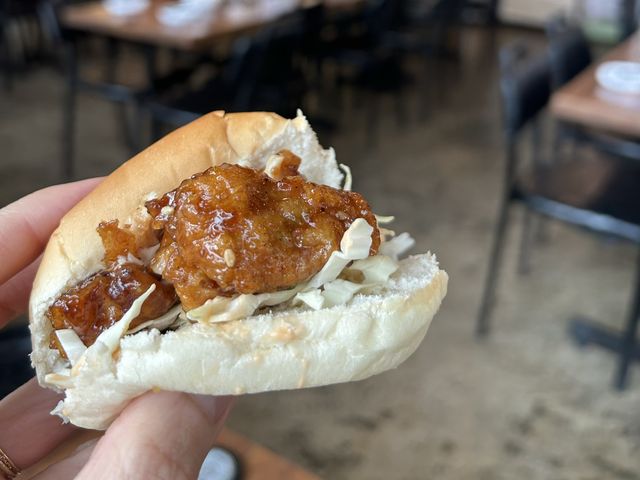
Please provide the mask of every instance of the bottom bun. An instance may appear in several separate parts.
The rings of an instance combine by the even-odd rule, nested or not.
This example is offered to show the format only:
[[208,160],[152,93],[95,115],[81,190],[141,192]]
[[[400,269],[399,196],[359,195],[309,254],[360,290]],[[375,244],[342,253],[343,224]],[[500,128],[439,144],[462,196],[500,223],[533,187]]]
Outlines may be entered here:
[[86,428],[105,429],[121,411],[131,399],[149,390],[167,390],[216,395],[239,394],[317,386],[362,379],[397,366],[412,354],[421,342],[446,292],[448,277],[438,266],[434,256],[427,254],[408,258],[400,262],[400,268],[376,294],[357,295],[348,305],[319,310],[287,309],[254,316],[241,320],[210,325],[194,324],[164,333],[154,330],[126,336],[121,340],[120,349],[113,355],[96,355],[77,365],[65,398],[53,412],[74,424]]

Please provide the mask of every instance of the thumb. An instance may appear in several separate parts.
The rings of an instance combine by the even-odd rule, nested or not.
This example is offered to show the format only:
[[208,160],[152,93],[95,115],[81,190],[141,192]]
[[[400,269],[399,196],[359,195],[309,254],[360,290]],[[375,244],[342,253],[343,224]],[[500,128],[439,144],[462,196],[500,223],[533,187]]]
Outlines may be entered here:
[[149,392],[132,402],[114,422],[96,446],[88,461],[76,478],[89,480],[110,479],[136,479],[143,478],[166,479],[196,479],[204,458],[213,445],[215,438],[220,431],[233,403],[233,397],[212,397],[173,392]]

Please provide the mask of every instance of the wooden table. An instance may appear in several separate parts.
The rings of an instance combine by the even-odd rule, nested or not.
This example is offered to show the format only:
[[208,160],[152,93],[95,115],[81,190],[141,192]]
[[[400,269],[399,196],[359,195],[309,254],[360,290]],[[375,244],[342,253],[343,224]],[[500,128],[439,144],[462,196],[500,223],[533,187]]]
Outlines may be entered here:
[[[102,35],[121,40],[186,51],[197,51],[210,47],[221,39],[264,26],[302,7],[310,4],[309,0],[302,0],[298,3],[292,2],[283,8],[274,9],[256,8],[239,13],[237,8],[223,6],[219,10],[196,21],[180,27],[168,27],[156,19],[156,12],[166,1],[157,0],[152,2],[150,8],[135,16],[121,17],[110,14],[99,1],[67,6],[62,13],[61,22],[65,28]],[[363,4],[364,0],[324,0],[327,9],[335,11],[357,8]]]
[[[282,479],[295,480],[321,480],[318,476],[294,464],[287,459],[235,432],[225,428],[216,440],[216,445],[225,448],[233,453],[241,461],[242,475],[243,480],[278,480]],[[72,454],[78,446],[90,440],[101,436],[103,432],[87,430],[82,430],[37,464],[22,473],[19,478],[23,480],[27,480],[32,478],[54,463],[58,462]]]
[[603,62],[617,60],[633,61],[640,62],[640,31],[610,51],[606,55],[553,94],[551,101],[551,111],[559,119],[584,126],[603,130],[613,134],[640,138],[640,95],[624,95],[608,91],[599,86],[595,77],[595,71]]

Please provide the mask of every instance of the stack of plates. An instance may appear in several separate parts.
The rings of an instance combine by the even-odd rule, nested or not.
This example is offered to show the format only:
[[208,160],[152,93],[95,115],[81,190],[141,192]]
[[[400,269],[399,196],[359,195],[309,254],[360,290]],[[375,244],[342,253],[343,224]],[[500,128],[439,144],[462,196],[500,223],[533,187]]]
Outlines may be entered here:
[[149,7],[150,1],[148,0],[103,0],[103,6],[111,15],[118,16],[132,16],[141,13]]
[[207,18],[216,11],[223,1],[219,0],[182,0],[178,2],[162,6],[156,10],[156,17],[160,23],[170,27],[179,27],[202,20],[203,18]]

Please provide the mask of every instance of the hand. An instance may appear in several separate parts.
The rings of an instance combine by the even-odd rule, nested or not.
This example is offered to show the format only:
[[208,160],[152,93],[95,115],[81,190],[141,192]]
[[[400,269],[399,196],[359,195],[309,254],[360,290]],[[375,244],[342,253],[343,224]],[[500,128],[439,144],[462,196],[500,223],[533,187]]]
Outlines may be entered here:
[[[95,480],[100,479],[156,478],[161,479],[196,479],[201,464],[219,432],[230,409],[232,401],[225,397],[210,397],[171,392],[150,392],[132,401],[102,437],[80,447],[73,455],[49,467],[35,478],[42,479],[78,478]],[[63,215],[99,183],[99,178],[52,187],[36,192],[15,202],[0,210],[0,327],[26,310],[31,286],[44,246]],[[33,465],[78,431],[77,427],[62,424],[60,418],[48,414],[63,396],[50,390],[41,388],[33,378],[0,402],[0,447],[20,470],[24,470]]]

